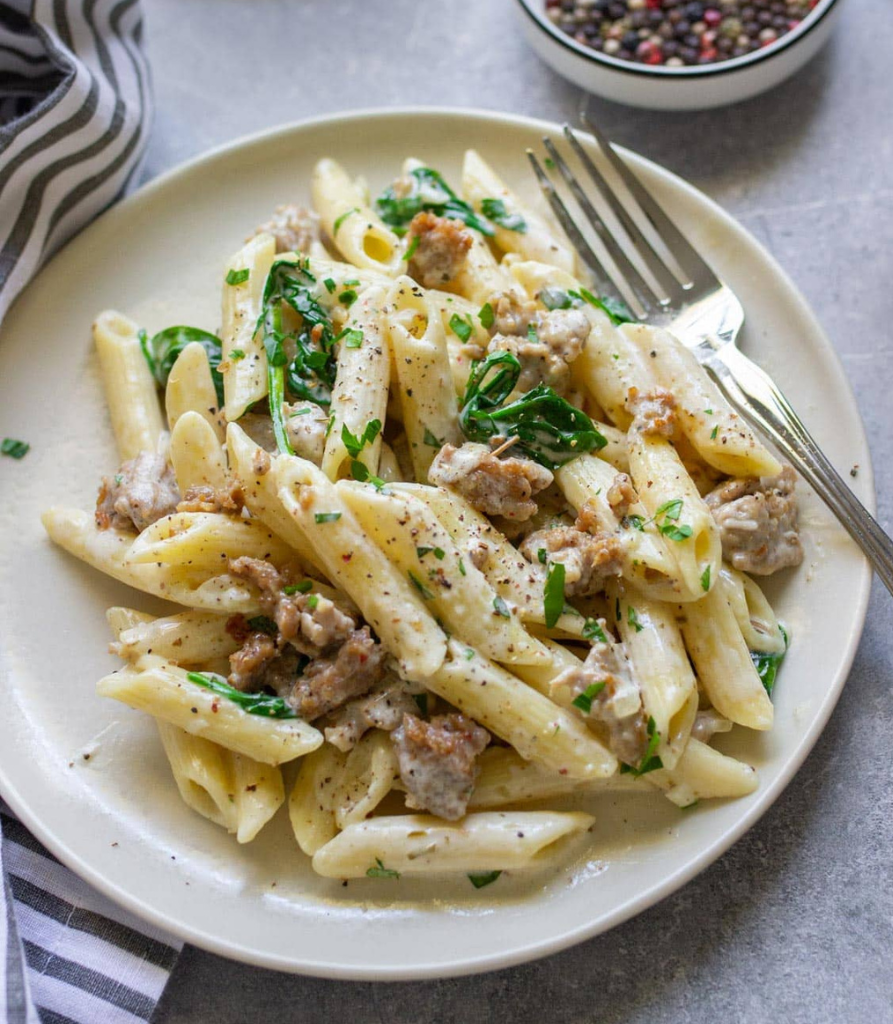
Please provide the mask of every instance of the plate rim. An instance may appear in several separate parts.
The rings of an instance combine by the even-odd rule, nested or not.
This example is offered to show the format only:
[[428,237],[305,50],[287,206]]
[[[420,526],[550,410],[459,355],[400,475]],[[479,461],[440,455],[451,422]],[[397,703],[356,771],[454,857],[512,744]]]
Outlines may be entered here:
[[[858,566],[859,584],[853,626],[841,667],[818,708],[814,722],[782,764],[775,782],[757,791],[752,804],[740,818],[677,870],[591,923],[505,951],[407,967],[394,966],[363,968],[325,961],[296,963],[281,954],[261,953],[169,917],[125,889],[109,881],[42,823],[11,783],[0,758],[0,795],[32,834],[67,867],[112,901],[167,933],[209,952],[253,966],[294,974],[337,980],[370,981],[406,981],[474,975],[507,968],[557,953],[615,927],[666,898],[710,866],[767,813],[810,754],[827,725],[851,671],[867,617],[873,574],[866,558]],[[462,118],[515,126],[541,132],[561,132],[560,125],[549,120],[491,110],[448,106],[410,105],[333,112],[269,127],[217,145],[161,173],[103,213],[70,240],[45,263],[21,294],[36,288],[47,269],[63,255],[71,242],[89,235],[99,223],[126,215],[180,178],[229,154],[312,128],[360,120]],[[733,231],[744,235],[789,292],[812,331],[810,344],[821,348],[835,369],[858,420],[858,441],[868,457],[859,467],[867,493],[865,505],[874,514],[876,510],[876,491],[873,464],[861,410],[838,353],[798,287],[761,242],[715,200],[667,168],[627,148],[617,146],[621,152],[710,209]]]

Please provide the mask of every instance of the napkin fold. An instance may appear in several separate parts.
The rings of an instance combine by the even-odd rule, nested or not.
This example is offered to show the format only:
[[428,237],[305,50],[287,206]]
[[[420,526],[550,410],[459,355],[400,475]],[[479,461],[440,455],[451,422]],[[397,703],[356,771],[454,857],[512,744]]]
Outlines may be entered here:
[[[0,319],[43,262],[71,236],[136,184],[151,120],[151,83],[144,48],[140,0],[0,0]],[[182,944],[111,903],[56,860],[0,802],[0,1020],[7,1024],[131,1024],[150,1020]]]

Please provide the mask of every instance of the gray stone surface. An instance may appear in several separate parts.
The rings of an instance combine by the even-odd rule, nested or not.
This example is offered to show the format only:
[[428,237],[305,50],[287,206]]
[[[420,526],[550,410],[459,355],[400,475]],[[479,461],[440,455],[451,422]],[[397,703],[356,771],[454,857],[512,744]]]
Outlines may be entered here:
[[[185,950],[157,1013],[156,1024],[351,1020],[355,1022],[640,1022],[644,1024],[893,1021],[893,807],[890,748],[893,731],[893,603],[876,583],[864,636],[843,699],[813,754],[776,805],[728,854],[686,887],[636,919],[570,951],[533,964],[470,979],[412,984],[357,984],[290,977],[234,964],[194,949]],[[685,176],[736,215],[772,250],[817,311],[843,359],[866,421],[878,474],[879,518],[889,531],[893,525],[893,335],[893,91],[890,70],[893,24],[891,0],[847,2],[837,37],[811,66],[770,94],[726,110],[677,116],[595,104],[609,135]],[[211,146],[278,123],[344,109],[416,103],[489,107],[557,119],[573,119],[581,97],[526,49],[509,0],[145,0],[158,106],[147,171],[151,176]],[[827,608],[827,627],[834,630],[834,608]]]

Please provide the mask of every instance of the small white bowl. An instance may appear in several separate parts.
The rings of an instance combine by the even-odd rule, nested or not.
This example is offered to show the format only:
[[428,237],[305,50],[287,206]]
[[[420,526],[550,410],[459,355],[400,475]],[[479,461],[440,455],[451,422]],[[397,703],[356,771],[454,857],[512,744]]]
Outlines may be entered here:
[[516,0],[526,37],[538,55],[560,74],[591,93],[616,102],[638,107],[666,110],[684,110],[710,108],[745,100],[775,86],[798,70],[817,53],[830,36],[839,13],[839,0],[821,0],[796,28],[782,36],[775,42],[751,53],[714,64],[673,68],[640,64],[611,57],[580,44],[560,30],[545,14],[545,0]]

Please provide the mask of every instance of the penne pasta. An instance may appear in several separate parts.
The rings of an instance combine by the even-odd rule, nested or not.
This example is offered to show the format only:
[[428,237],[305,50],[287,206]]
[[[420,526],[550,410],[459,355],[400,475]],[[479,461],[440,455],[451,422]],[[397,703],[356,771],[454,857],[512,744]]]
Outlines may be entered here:
[[227,470],[225,456],[216,432],[200,414],[190,410],[178,417],[172,431],[170,441],[170,459],[180,493],[184,496],[191,487],[225,488],[227,480]]
[[332,745],[327,743],[303,757],[300,763],[299,772],[289,799],[289,818],[296,839],[301,850],[311,857],[338,833],[335,817],[335,796],[347,755]]
[[207,354],[203,346],[197,342],[190,342],[180,353],[171,369],[165,389],[165,406],[169,429],[173,431],[180,418],[187,412],[195,413],[204,418],[217,437],[218,443],[222,443],[225,432],[219,417],[218,402]]

